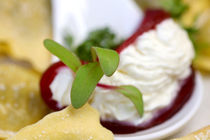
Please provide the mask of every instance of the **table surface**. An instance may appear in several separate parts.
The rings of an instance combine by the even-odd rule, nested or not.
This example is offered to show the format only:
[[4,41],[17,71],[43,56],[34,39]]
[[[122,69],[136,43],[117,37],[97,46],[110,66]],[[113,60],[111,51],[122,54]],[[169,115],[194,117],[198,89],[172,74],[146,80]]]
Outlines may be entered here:
[[203,76],[202,75],[203,83],[203,97],[202,102],[199,109],[195,115],[187,124],[181,131],[174,135],[170,137],[169,138],[169,139],[174,138],[181,137],[186,135],[192,132],[202,128],[206,126],[210,125],[210,76],[205,76],[207,75]]

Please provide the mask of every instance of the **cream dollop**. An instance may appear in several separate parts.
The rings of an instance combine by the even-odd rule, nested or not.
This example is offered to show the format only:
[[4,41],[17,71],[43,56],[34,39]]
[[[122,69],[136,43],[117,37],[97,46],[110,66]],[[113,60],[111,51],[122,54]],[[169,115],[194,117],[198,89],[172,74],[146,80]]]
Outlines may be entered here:
[[58,102],[58,104],[60,107],[67,106],[71,104],[70,97],[70,93],[72,85],[74,79],[74,75],[72,71],[69,68],[65,67],[67,68],[63,68],[59,69],[59,71],[50,85],[50,89],[52,93],[52,99],[53,99]]
[[120,62],[119,66],[117,70],[112,77],[108,77],[104,76],[99,83],[111,85],[132,85],[138,88],[142,92],[143,96],[144,104],[144,108],[145,112],[143,117],[141,118],[138,114],[135,107],[131,101],[127,98],[119,93],[112,90],[97,87],[93,99],[92,106],[96,108],[100,113],[102,119],[125,121],[134,122],[132,123],[138,124],[151,118],[157,109],[164,107],[170,104],[173,99],[176,95],[180,87],[180,81],[186,78],[191,72],[191,63],[194,56],[193,46],[186,32],[182,29],[171,19],[167,19],[162,22],[153,30],[151,30],[138,37],[138,39],[131,45],[122,51],[120,55]]

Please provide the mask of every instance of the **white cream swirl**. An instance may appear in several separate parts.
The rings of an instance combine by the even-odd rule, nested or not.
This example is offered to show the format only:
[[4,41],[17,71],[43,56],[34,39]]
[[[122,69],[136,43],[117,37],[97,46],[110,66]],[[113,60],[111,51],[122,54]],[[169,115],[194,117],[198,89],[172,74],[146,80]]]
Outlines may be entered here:
[[190,67],[194,54],[193,47],[191,42],[186,32],[182,29],[171,19],[167,19],[162,22],[157,26],[155,30],[151,30],[138,37],[138,39],[131,45],[125,49],[120,53],[120,62],[119,66],[117,70],[112,77],[108,77],[104,76],[101,80],[100,83],[111,85],[132,85],[138,88],[142,92],[143,96],[145,113],[143,117],[140,118],[134,106],[130,100],[121,94],[108,89],[104,89],[97,87],[95,93],[92,104],[93,108],[94,107],[100,112],[102,119],[125,121],[134,122],[132,123],[138,124],[142,122],[151,118],[156,110],[162,107],[168,106],[176,95],[179,88],[179,81],[185,78],[189,75],[191,71]]
[[75,77],[73,72],[68,68],[66,67],[64,67],[57,70],[59,71],[58,73],[55,77],[53,81],[50,85],[50,89],[52,93],[52,99],[58,102],[58,106],[61,108],[62,107],[67,106],[71,104],[70,98],[70,94],[69,94],[71,90],[72,85],[74,78]]

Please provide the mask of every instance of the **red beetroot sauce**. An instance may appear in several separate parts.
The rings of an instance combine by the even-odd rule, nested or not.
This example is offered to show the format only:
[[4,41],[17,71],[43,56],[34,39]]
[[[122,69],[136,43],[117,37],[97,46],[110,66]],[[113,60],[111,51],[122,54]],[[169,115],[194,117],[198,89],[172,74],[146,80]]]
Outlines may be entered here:
[[195,83],[195,73],[193,69],[192,68],[192,72],[190,76],[184,80],[180,82],[181,84],[182,82],[181,87],[177,94],[177,95],[170,105],[164,108],[157,110],[154,117],[150,120],[146,122],[140,124],[136,126],[136,125],[127,122],[117,121],[101,120],[101,124],[105,127],[110,130],[115,134],[127,134],[132,133],[150,128],[157,125],[162,123],[168,120],[180,110],[190,98],[193,92]]

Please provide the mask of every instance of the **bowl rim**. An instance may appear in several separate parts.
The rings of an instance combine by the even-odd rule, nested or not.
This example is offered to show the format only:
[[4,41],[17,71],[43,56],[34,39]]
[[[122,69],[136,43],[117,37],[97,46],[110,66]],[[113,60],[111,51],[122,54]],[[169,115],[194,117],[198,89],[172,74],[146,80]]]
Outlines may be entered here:
[[202,100],[203,94],[203,89],[202,78],[199,72],[196,72],[196,78],[195,82],[196,85],[192,95],[188,101],[180,111],[178,112],[171,118],[165,122],[161,124],[156,126],[149,129],[134,133],[130,134],[115,135],[115,140],[145,140],[160,139],[165,138],[172,135],[177,132],[181,130],[192,118],[195,114],[200,106]]

